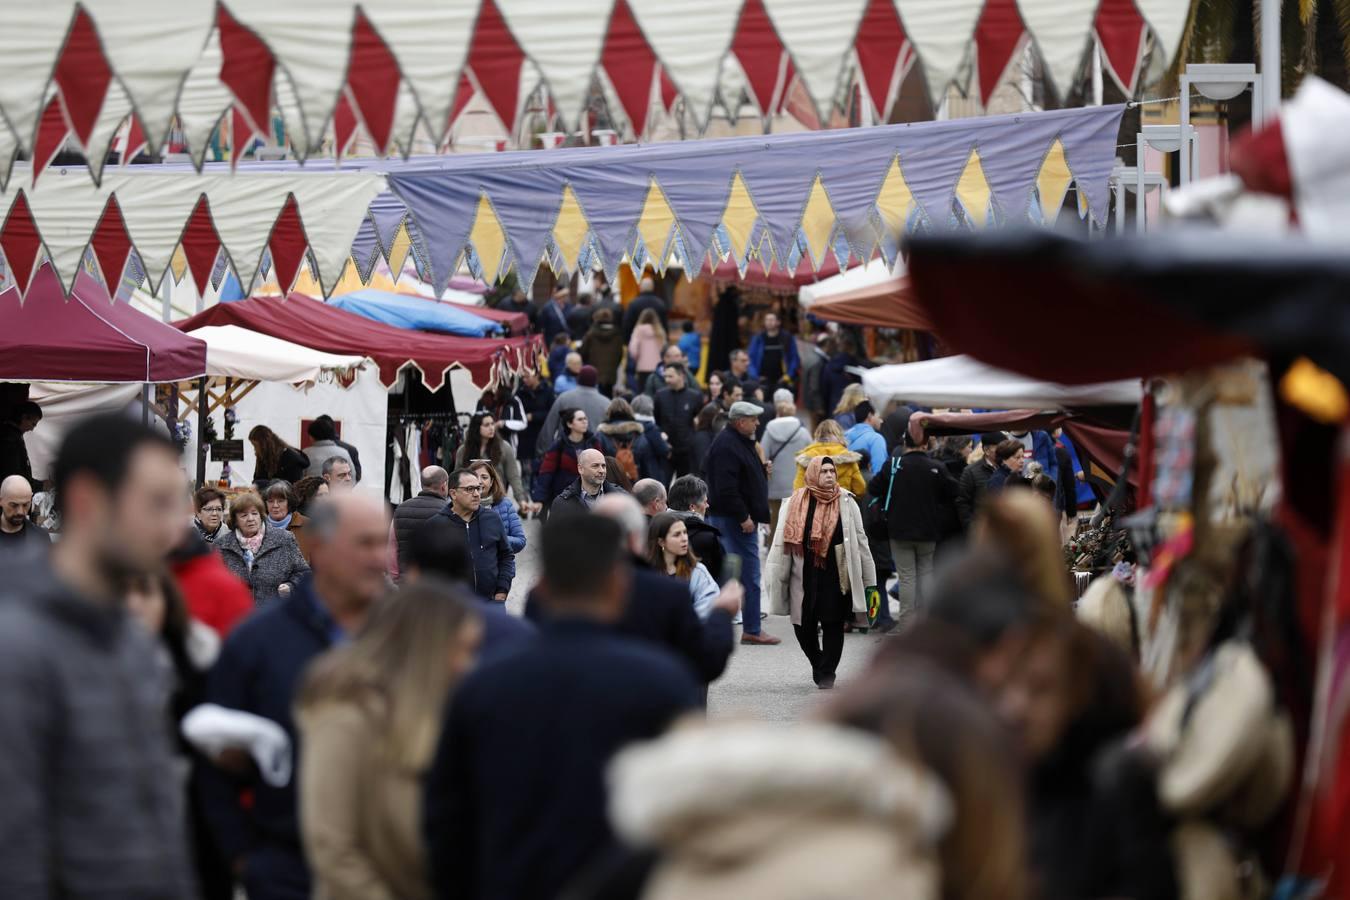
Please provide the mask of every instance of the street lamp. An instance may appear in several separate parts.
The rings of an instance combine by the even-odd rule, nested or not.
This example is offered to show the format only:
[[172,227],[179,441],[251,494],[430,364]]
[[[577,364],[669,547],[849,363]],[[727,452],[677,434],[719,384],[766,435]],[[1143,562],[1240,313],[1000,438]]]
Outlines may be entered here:
[[[1263,75],[1257,72],[1254,63],[1236,64],[1188,64],[1180,79],[1180,113],[1179,118],[1181,127],[1190,127],[1190,90],[1193,86],[1199,94],[1211,100],[1222,101],[1234,98],[1250,87],[1252,91],[1252,119],[1254,126],[1259,128],[1264,122],[1267,112],[1274,114],[1274,109],[1267,110],[1262,94]],[[1190,142],[1182,142],[1180,148],[1180,162],[1183,184],[1188,180],[1191,166],[1191,153]]]
[[[1172,153],[1181,150],[1185,133],[1185,143],[1194,148],[1197,142],[1197,134],[1193,126],[1187,125],[1143,125],[1136,139],[1137,167],[1142,171],[1145,167],[1145,145],[1164,153]],[[1191,153],[1187,152],[1181,159],[1179,178],[1180,185],[1184,186],[1191,181],[1194,174],[1191,170]]]
[[1146,225],[1145,197],[1149,189],[1157,188],[1160,195],[1167,190],[1168,183],[1165,177],[1160,173],[1145,171],[1142,166],[1118,166],[1112,170],[1109,182],[1114,192],[1116,204],[1116,233],[1122,233],[1124,228],[1124,214],[1125,190],[1135,194],[1136,232],[1143,233]]

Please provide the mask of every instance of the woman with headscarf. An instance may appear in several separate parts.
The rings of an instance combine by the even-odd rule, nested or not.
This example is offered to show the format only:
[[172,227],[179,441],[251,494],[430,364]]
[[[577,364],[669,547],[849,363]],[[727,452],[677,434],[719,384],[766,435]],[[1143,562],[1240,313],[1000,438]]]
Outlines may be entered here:
[[805,471],[805,486],[794,492],[780,518],[766,566],[765,589],[772,614],[790,615],[799,644],[812,665],[814,682],[821,689],[832,689],[842,654],[845,624],[858,612],[866,615],[868,590],[875,590],[876,570],[866,539],[861,512],[853,496],[839,488],[837,471],[832,458],[823,456],[812,459]]

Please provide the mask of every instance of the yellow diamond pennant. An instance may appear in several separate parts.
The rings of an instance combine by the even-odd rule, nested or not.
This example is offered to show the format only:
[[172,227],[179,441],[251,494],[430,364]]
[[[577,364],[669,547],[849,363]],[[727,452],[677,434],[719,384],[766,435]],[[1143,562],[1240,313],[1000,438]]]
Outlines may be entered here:
[[964,169],[957,183],[956,194],[970,219],[981,229],[988,224],[991,192],[984,174],[977,150],[972,149]]
[[668,202],[664,192],[653,177],[650,183],[649,188],[637,226],[639,237],[646,248],[650,263],[655,266],[663,266],[672,229],[676,222],[674,213]]
[[488,284],[495,284],[500,271],[506,244],[506,236],[487,196],[483,194],[480,199],[472,229],[469,236],[470,242],[474,248],[481,266],[484,279]]
[[403,270],[406,260],[411,248],[411,239],[405,224],[400,224],[395,234],[387,261],[389,266],[392,277],[396,283]]
[[905,230],[909,215],[915,203],[914,198],[903,175],[898,156],[893,161],[884,179],[876,201],[877,209],[890,235],[898,236]]
[[829,246],[830,238],[834,230],[835,215],[819,174],[812,185],[802,217],[800,229],[806,237],[813,261],[817,267],[821,264],[824,255]]
[[170,268],[175,286],[183,281],[188,268],[188,261],[181,242],[175,249],[170,262]]
[[1040,204],[1045,221],[1049,224],[1055,223],[1060,212],[1069,186],[1073,180],[1073,176],[1068,166],[1064,148],[1060,140],[1056,138],[1048,151],[1037,178],[1037,186]]
[[568,271],[576,271],[586,236],[589,230],[589,225],[577,197],[570,184],[564,186],[562,200],[552,232],[555,243]]
[[744,264],[755,222],[759,219],[759,214],[741,173],[737,171],[733,178],[726,205],[721,220],[728,234],[736,260],[740,264]]

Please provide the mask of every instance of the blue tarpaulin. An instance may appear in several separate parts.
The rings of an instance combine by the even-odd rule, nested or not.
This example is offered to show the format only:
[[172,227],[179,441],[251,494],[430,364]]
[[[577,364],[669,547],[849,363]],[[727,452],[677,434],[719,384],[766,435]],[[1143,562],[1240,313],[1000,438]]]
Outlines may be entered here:
[[482,337],[502,333],[501,324],[476,315],[467,310],[424,298],[371,289],[364,289],[330,298],[329,304],[341,309],[381,323],[408,329],[436,332],[469,337]]

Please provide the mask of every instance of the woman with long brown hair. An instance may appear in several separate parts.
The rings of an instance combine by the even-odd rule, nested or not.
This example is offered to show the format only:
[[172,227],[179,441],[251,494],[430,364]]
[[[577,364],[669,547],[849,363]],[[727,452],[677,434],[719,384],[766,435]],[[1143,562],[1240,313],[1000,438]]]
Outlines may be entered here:
[[432,896],[421,837],[422,779],[434,753],[445,703],[455,684],[475,659],[483,628],[478,612],[446,584],[427,579],[387,597],[375,605],[366,626],[351,643],[328,652],[313,663],[296,697],[296,719],[301,733],[300,814],[305,851],[314,876],[314,897],[324,899],[377,897],[428,898]]
[[254,484],[260,488],[264,487],[273,480],[280,479],[293,483],[303,478],[311,462],[307,455],[289,445],[267,426],[257,425],[250,430],[248,437],[255,454]]
[[707,619],[720,592],[716,581],[690,547],[687,526],[683,518],[667,512],[654,516],[649,527],[648,562],[658,571],[689,583],[691,597],[695,611],[701,620]]
[[456,453],[455,467],[465,467],[476,460],[487,460],[496,468],[499,478],[510,487],[518,504],[526,505],[530,503],[521,478],[521,471],[515,450],[500,434],[500,424],[489,410],[479,410],[473,416],[465,433],[464,440]]

